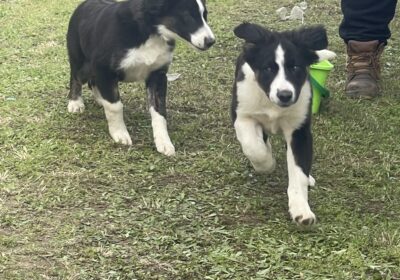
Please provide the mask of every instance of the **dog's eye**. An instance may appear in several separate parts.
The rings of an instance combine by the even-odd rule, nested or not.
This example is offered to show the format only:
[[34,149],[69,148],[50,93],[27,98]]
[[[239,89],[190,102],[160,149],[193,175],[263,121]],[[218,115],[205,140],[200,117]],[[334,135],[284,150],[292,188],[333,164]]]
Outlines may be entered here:
[[300,67],[295,65],[291,66],[290,65],[289,70],[292,72],[298,72],[300,69]]
[[272,67],[267,67],[263,69],[263,72],[267,74],[269,74],[273,72],[273,71]]

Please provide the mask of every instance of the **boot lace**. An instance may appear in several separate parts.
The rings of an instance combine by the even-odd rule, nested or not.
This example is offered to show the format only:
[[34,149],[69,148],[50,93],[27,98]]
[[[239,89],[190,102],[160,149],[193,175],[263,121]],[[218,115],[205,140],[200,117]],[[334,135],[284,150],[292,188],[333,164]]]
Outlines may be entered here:
[[348,72],[351,76],[355,76],[357,74],[362,74],[360,73],[371,75],[374,79],[379,79],[380,74],[379,53],[379,52],[375,53],[365,53],[357,55],[349,55],[347,65]]

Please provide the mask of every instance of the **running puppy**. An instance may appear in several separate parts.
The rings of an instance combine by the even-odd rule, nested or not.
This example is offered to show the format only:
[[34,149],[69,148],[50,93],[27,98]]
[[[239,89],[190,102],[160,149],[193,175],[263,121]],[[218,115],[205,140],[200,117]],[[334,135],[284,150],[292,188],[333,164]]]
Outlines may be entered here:
[[76,8],[70,20],[67,36],[67,43],[71,72],[68,111],[72,113],[81,113],[85,109],[82,97],[82,85],[88,83],[97,102],[104,107],[110,133],[114,141],[127,145],[132,145],[131,137],[128,132],[123,119],[123,108],[118,89],[118,82],[128,82],[145,81],[147,90],[155,144],[158,151],[168,156],[174,155],[175,149],[168,135],[166,117],[167,71],[172,60],[176,39],[180,38],[186,41],[199,50],[206,50],[214,44],[215,38],[207,22],[207,12],[204,0],[128,0],[120,2],[112,0],[86,0]]
[[258,25],[247,23],[243,23],[235,28],[234,32],[237,37],[245,40],[244,48],[237,61],[231,112],[236,134],[245,155],[251,162],[256,172],[267,173],[273,171],[275,164],[270,143],[269,134],[283,133],[287,144],[287,159],[289,183],[288,188],[289,212],[294,221],[300,225],[313,225],[317,220],[308,203],[308,185],[315,185],[315,181],[310,175],[312,156],[311,110],[312,91],[308,74],[308,67],[318,61],[335,57],[334,53],[325,49],[328,44],[326,31],[321,25],[287,32],[272,32]]

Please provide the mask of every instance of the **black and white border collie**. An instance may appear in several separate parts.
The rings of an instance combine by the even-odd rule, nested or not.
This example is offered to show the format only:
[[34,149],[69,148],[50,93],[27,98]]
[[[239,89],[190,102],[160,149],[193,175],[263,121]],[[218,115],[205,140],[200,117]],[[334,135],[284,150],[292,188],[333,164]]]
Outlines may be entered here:
[[237,137],[244,153],[258,173],[270,173],[275,166],[269,135],[282,132],[287,143],[287,159],[289,183],[288,190],[289,212],[294,221],[300,225],[313,225],[317,220],[308,203],[308,186],[314,185],[315,181],[310,175],[312,159],[311,108],[312,93],[308,73],[308,67],[318,61],[335,57],[334,53],[325,49],[328,44],[326,31],[321,25],[287,32],[272,32],[258,25],[247,23],[243,23],[235,28],[234,32],[237,37],[245,40],[244,50],[240,55],[237,62],[232,102],[232,117]]
[[115,142],[131,145],[132,141],[123,119],[123,107],[118,88],[118,82],[128,82],[145,81],[148,94],[149,108],[152,120],[153,134],[156,147],[159,152],[168,156],[174,155],[175,149],[168,135],[166,117],[167,71],[171,62],[176,39],[180,38],[186,41],[199,50],[205,50],[212,46],[215,41],[215,37],[207,23],[207,12],[204,0],[129,0],[118,2],[111,0],[86,0],[77,7],[70,20],[67,36],[67,45],[71,70],[68,111],[72,113],[79,113],[84,111],[84,103],[82,97],[82,85],[88,83],[97,102],[104,107],[110,133]]

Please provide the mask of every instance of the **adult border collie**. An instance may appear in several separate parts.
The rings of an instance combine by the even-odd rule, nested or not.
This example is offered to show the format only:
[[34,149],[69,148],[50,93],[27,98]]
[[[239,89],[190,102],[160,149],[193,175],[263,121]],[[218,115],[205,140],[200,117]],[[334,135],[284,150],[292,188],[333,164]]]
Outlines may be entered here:
[[167,70],[171,62],[176,39],[181,38],[200,50],[206,50],[214,44],[215,38],[207,22],[207,12],[204,0],[129,0],[121,2],[110,0],[86,0],[77,7],[70,20],[67,36],[67,43],[71,72],[68,111],[72,113],[78,113],[83,112],[82,85],[88,83],[97,102],[104,107],[110,133],[115,142],[131,145],[132,141],[123,119],[123,107],[118,89],[118,82],[126,82],[145,81],[147,90],[155,144],[158,151],[169,156],[176,152],[168,134],[166,118]]
[[310,225],[315,223],[316,219],[308,204],[308,186],[316,183],[310,175],[312,156],[311,111],[312,91],[308,74],[308,66],[320,60],[333,58],[336,54],[325,49],[328,44],[326,31],[322,26],[318,26],[280,33],[270,31],[258,25],[247,23],[243,23],[235,28],[234,32],[237,37],[245,40],[244,50],[238,58],[237,62],[231,112],[237,137],[246,156],[251,162],[256,171],[262,173],[271,172],[275,166],[269,136],[278,132],[282,132],[287,143],[287,159],[289,183],[288,188],[289,211],[294,221],[301,225]]

